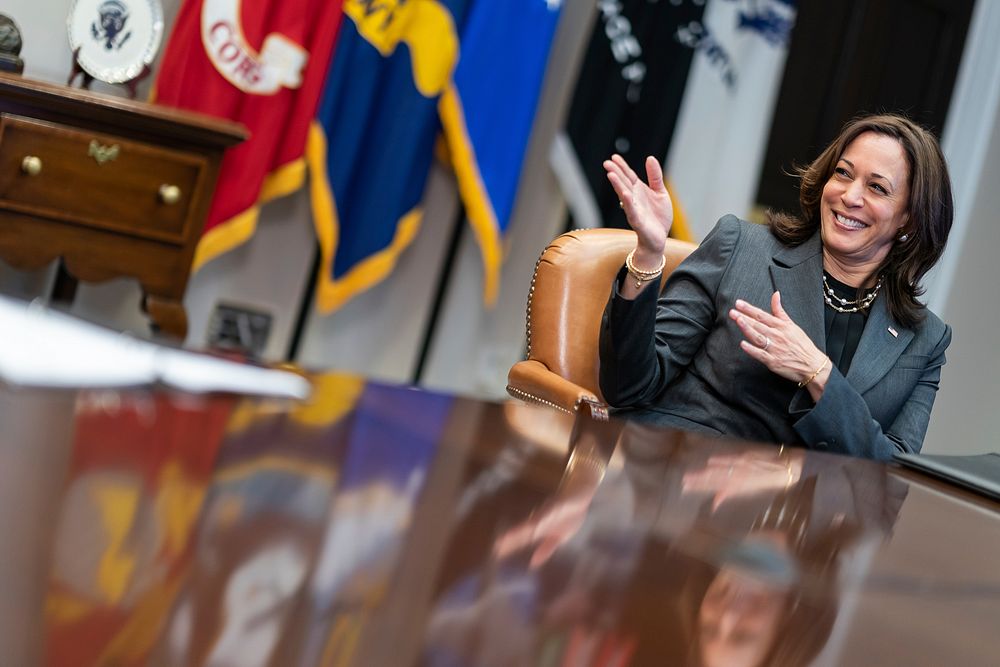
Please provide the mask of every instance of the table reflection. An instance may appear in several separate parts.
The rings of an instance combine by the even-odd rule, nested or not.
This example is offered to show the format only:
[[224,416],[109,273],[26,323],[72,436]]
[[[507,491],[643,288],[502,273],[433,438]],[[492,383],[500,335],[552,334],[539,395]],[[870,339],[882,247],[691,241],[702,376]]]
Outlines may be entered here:
[[72,457],[58,517],[46,601],[46,645],[49,664],[102,664],[107,656],[137,654],[152,621],[156,624],[169,607],[189,566],[193,530],[212,476],[215,460],[234,402],[231,398],[211,401],[154,394],[95,391],[82,394],[77,401]]
[[[626,424],[585,409],[575,417],[516,403],[496,404],[379,384],[344,375],[314,376],[315,396],[307,403],[158,391],[21,392],[0,386],[0,416],[15,426],[0,437],[0,520],[8,546],[0,563],[0,653],[10,664],[158,666],[516,665],[551,666],[838,664],[880,651],[938,664],[952,654],[981,659],[995,654],[997,638],[987,629],[1000,608],[990,555],[1000,548],[995,509],[921,485],[882,464]],[[945,614],[961,633],[910,632],[910,625]],[[938,535],[953,535],[969,546],[948,551]],[[902,552],[894,532],[922,551]],[[908,639],[883,650],[885,633]]]
[[46,608],[46,643],[48,664],[191,664],[224,665],[316,664],[351,643],[359,611],[379,603],[399,554],[400,543],[450,409],[450,398],[419,392],[398,392],[387,402],[387,390],[344,375],[319,379],[316,402],[305,405],[154,395],[84,394],[78,404],[73,462],[64,493]]
[[[491,522],[494,537],[488,557],[472,564],[445,565],[422,659],[425,665],[611,665],[644,664],[714,665],[807,664],[825,646],[836,618],[841,566],[867,541],[880,542],[889,534],[907,488],[878,467],[856,469],[830,458],[817,465],[798,450],[751,449],[735,451],[693,435],[665,433],[632,424],[616,428],[584,423],[560,485],[551,496],[520,512],[503,500],[504,490],[479,500],[478,514],[461,518],[453,535],[458,552],[469,548],[465,523]],[[836,498],[836,512],[822,509]]]

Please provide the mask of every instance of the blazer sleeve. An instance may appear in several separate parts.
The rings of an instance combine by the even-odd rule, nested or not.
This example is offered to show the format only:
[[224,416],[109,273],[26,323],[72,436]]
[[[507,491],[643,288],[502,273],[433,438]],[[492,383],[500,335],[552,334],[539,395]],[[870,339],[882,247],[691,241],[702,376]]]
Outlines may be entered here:
[[620,296],[619,284],[624,274],[620,273],[616,280],[602,319],[599,348],[600,358],[600,391],[611,406],[632,407],[651,402],[663,389],[691,360],[717,321],[716,296],[721,282],[730,264],[741,234],[741,223],[735,216],[727,215],[722,218],[697,249],[673,271],[658,300],[655,290],[648,287],[631,301]]
[[[865,400],[835,367],[832,371],[823,394],[818,402],[793,424],[796,431],[808,445],[850,455],[885,460],[890,460],[895,452],[916,453],[921,449],[939,384],[942,367],[946,361],[945,352],[952,339],[952,327],[944,325],[942,334],[933,349],[915,387],[890,427],[884,431],[880,425],[872,416]],[[810,400],[805,390],[801,390],[793,400],[790,412],[797,413],[796,406]]]

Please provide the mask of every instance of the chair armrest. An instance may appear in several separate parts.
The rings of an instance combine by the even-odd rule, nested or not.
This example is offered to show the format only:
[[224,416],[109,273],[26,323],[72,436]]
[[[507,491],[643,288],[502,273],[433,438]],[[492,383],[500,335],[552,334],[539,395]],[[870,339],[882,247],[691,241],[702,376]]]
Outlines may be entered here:
[[509,394],[524,401],[543,404],[571,413],[576,412],[579,404],[584,399],[604,405],[602,401],[592,392],[574,383],[551,371],[543,364],[537,360],[529,359],[514,364],[509,372],[507,390]]

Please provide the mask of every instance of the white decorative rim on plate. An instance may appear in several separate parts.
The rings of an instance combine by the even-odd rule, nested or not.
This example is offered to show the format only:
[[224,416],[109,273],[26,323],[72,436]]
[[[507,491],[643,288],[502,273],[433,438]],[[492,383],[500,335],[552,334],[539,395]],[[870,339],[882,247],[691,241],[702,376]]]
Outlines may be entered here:
[[153,60],[160,46],[164,27],[162,6],[158,0],[74,0],[67,19],[70,48],[76,53],[79,66],[95,79],[109,83],[123,83],[138,77]]

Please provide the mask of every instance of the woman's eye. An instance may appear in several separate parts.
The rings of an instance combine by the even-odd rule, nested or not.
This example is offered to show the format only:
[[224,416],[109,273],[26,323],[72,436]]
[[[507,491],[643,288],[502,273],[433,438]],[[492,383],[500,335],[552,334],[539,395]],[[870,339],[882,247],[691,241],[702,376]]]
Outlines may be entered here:
[[877,183],[875,183],[871,185],[872,189],[873,189],[881,194],[887,194],[887,190],[881,185]]
[[849,178],[849,173],[846,168],[840,167],[836,167],[835,170],[835,174],[842,177]]

